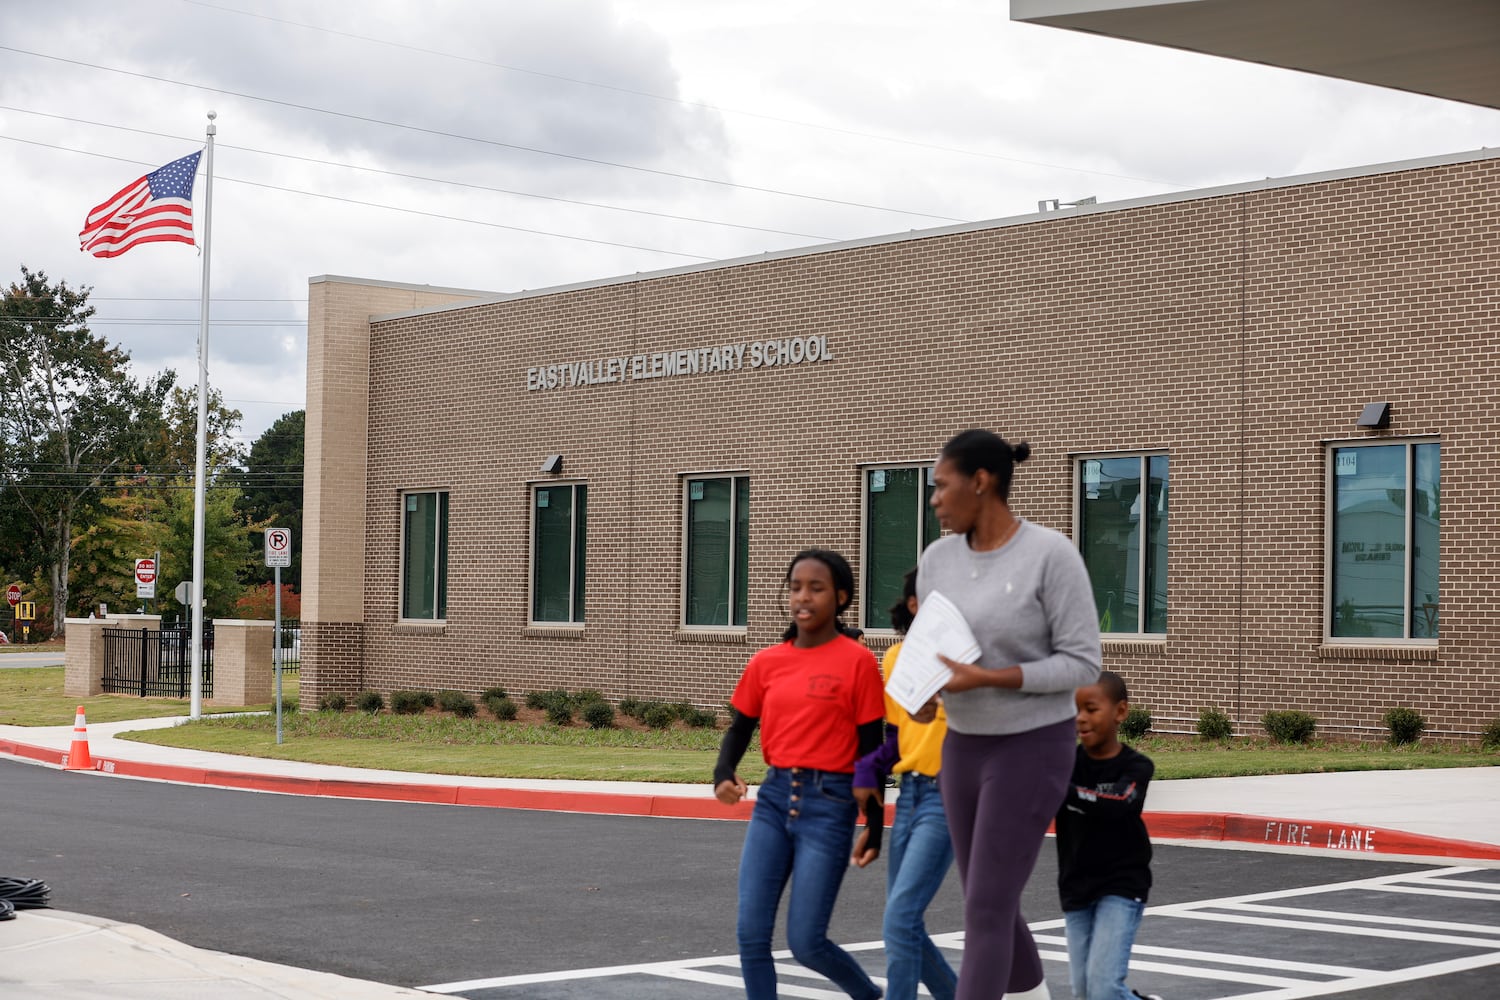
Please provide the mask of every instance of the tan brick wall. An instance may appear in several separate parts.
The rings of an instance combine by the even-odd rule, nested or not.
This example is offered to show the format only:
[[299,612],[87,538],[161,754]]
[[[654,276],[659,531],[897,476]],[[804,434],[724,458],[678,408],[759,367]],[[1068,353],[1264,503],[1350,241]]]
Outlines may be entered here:
[[[364,563],[364,505],[369,365],[369,320],[370,316],[482,297],[482,292],[394,285],[325,277],[310,280],[309,300],[303,539],[293,541],[303,550],[302,613],[312,635],[331,635],[321,624],[356,625],[362,620]],[[302,657],[302,678],[312,691],[353,689],[361,684],[358,646],[343,642],[310,642]]]
[[[334,622],[361,621],[362,683],[375,687],[596,687],[608,694],[724,702],[749,652],[775,640],[784,622],[778,581],[793,550],[818,543],[858,557],[861,464],[929,459],[956,429],[983,425],[1034,445],[1012,498],[1019,513],[1065,532],[1072,526],[1072,455],[1162,448],[1171,455],[1169,630],[1164,643],[1108,643],[1107,664],[1122,671],[1163,728],[1188,729],[1201,706],[1222,705],[1250,733],[1265,709],[1299,707],[1316,713],[1325,732],[1363,733],[1397,702],[1420,709],[1439,733],[1471,733],[1500,711],[1493,642],[1500,548],[1488,486],[1495,457],[1489,439],[1500,331],[1500,161],[1485,159],[972,230],[572,290],[376,323],[370,335],[363,551],[338,553],[341,581],[363,561],[363,589],[343,594]],[[1326,440],[1353,439],[1360,406],[1375,399],[1393,402],[1392,436],[1437,435],[1442,441],[1442,640],[1436,650],[1342,651],[1322,644]],[[751,476],[750,624],[742,644],[680,639],[681,473],[728,469]],[[589,482],[588,624],[581,638],[527,633],[529,482],[550,453],[565,455],[564,476]],[[826,334],[836,360],[810,365],[527,392],[526,368],[538,365],[812,334]],[[400,496],[407,487],[451,490],[447,627],[435,632],[397,625]]]

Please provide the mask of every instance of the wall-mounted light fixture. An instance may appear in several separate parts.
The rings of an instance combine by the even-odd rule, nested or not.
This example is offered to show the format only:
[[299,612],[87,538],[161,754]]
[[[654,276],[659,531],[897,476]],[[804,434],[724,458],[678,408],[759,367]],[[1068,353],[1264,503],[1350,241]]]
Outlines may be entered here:
[[1361,429],[1384,429],[1390,426],[1390,402],[1372,402],[1365,404],[1355,426]]
[[1097,204],[1097,198],[1093,195],[1074,201],[1062,201],[1058,199],[1047,199],[1038,201],[1038,212],[1056,211],[1060,209],[1093,205]]
[[564,457],[560,454],[554,454],[546,457],[540,468],[541,473],[556,474],[561,471]]

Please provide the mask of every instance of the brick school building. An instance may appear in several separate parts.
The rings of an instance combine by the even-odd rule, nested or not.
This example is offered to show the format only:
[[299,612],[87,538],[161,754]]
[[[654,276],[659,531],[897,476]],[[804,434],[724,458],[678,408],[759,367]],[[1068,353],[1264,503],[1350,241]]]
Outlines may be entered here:
[[780,580],[794,551],[813,544],[845,552],[859,578],[851,617],[878,650],[892,641],[886,609],[937,527],[925,504],[934,455],[953,432],[977,425],[1034,446],[1012,492],[1014,510],[1077,541],[1092,576],[1108,667],[1123,673],[1162,731],[1190,731],[1202,707],[1219,707],[1248,735],[1268,708],[1312,711],[1323,734],[1382,735],[1381,714],[1396,704],[1421,710],[1434,736],[1468,740],[1500,712],[1500,535],[1491,413],[1500,413],[1500,154],[1483,151],[963,225],[505,295],[324,276],[310,281],[302,668],[302,698],[369,688],[598,688],[606,694],[722,706],[750,653],[777,640],[786,620]]

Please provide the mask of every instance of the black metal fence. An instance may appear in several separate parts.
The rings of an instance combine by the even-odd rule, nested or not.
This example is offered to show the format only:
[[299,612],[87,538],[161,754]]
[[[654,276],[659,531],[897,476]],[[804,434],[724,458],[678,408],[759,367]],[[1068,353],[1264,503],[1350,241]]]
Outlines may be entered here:
[[300,673],[300,619],[281,619],[280,654],[279,661],[282,673]]
[[[107,628],[102,630],[104,642],[104,661],[102,689],[105,693],[131,694],[147,697],[188,698],[191,694],[191,626],[186,623],[157,630]],[[212,697],[213,626],[206,621],[203,632],[202,697]]]

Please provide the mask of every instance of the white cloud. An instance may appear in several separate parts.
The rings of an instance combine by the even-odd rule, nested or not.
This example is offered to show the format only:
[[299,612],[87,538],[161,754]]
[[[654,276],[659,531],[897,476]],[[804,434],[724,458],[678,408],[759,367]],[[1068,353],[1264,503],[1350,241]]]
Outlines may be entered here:
[[[242,409],[251,438],[303,400],[306,278],[324,273],[505,291],[672,266],[698,259],[605,244],[624,244],[716,258],[939,224],[1028,213],[1040,198],[1096,196],[1103,200],[1497,145],[1500,112],[1009,21],[1003,0],[941,0],[919,5],[889,1],[571,0],[543,4],[329,0],[313,6],[284,0],[255,4],[255,12],[453,54],[454,59],[223,11],[244,0],[146,0],[126,6],[99,0],[11,0],[0,7],[0,44],[313,107],[741,185],[713,184],[396,129],[0,50],[0,105],[177,136],[147,136],[0,109],[0,213],[0,281],[18,276],[21,263],[95,290],[101,331],[129,349],[142,372],[172,365],[192,385],[201,258],[189,247],[159,244],[105,262],[78,254],[74,237],[86,209],[141,172],[199,145],[208,108],[220,112],[213,222],[211,367],[215,384]],[[271,157],[238,147],[801,234],[780,235],[541,200]],[[659,100],[483,64],[502,63],[664,97]],[[126,163],[14,141],[25,140],[138,161]],[[115,326],[103,320],[188,320]]]

